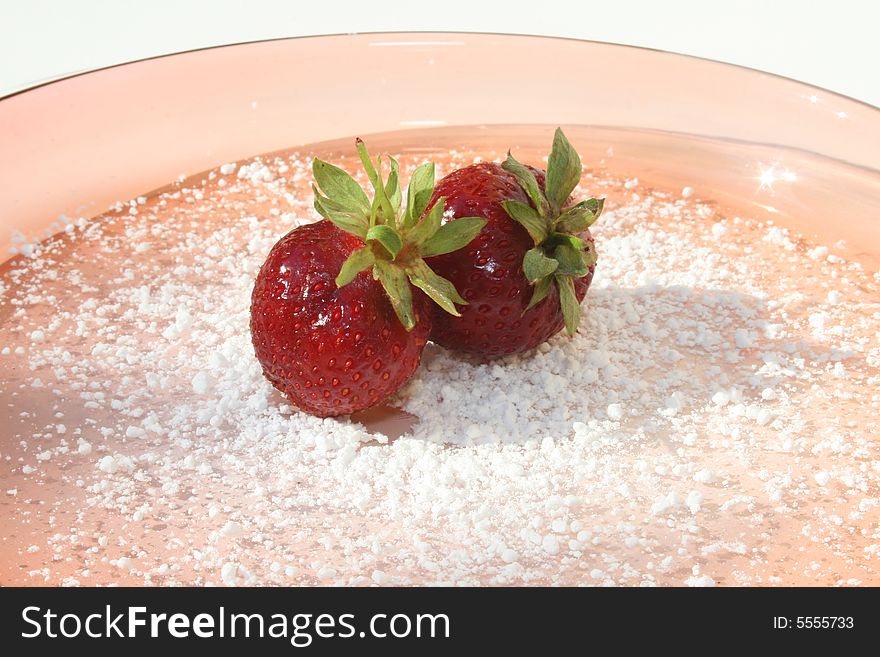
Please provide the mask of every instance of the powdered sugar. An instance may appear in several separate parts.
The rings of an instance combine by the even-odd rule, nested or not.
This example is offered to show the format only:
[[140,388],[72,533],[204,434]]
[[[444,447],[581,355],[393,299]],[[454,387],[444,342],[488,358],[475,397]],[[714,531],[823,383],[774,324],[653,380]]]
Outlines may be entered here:
[[[878,460],[871,436],[877,434],[878,283],[854,263],[828,261],[827,247],[801,246],[797,235],[752,219],[735,220],[710,203],[593,173],[583,179],[583,193],[608,196],[607,212],[595,227],[599,264],[577,337],[558,336],[526,356],[485,363],[427,346],[418,375],[391,401],[419,419],[407,436],[382,436],[351,419],[323,420],[296,412],[262,377],[247,334],[249,295],[256,270],[278,236],[311,219],[308,157],[294,156],[232,164],[164,194],[122,207],[105,220],[84,223],[35,257],[15,263],[4,272],[3,322],[12,337],[0,363],[21,373],[3,382],[2,394],[23,414],[8,422],[3,490],[16,490],[9,522],[16,526],[16,558],[5,557],[6,581],[76,582],[397,584],[428,583],[688,584],[877,581]],[[460,151],[440,161],[441,170],[498,154]],[[408,172],[420,159],[406,155],[401,167]]]

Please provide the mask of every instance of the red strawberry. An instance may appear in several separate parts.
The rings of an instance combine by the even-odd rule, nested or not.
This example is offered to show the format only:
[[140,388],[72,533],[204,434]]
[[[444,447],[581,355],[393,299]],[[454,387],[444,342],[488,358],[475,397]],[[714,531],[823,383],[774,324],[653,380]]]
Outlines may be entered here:
[[546,173],[519,163],[509,154],[505,164],[479,163],[450,173],[437,184],[429,209],[445,200],[445,212],[452,214],[451,225],[463,217],[478,216],[488,221],[476,239],[461,251],[427,259],[433,270],[451,281],[469,303],[458,317],[436,314],[431,339],[445,347],[492,358],[527,351],[547,340],[565,326],[570,335],[577,331],[581,303],[592,280],[597,255],[588,228],[601,212],[604,200],[592,199],[574,204],[569,196],[581,177],[581,161],[563,134],[557,129]]
[[323,193],[315,186],[315,207],[327,220],[297,228],[282,238],[273,248],[258,274],[252,295],[250,326],[255,352],[267,379],[301,409],[321,417],[353,413],[375,404],[392,394],[413,375],[431,330],[431,299],[448,312],[457,313],[454,303],[464,304],[451,283],[432,272],[421,256],[447,253],[466,245],[486,222],[468,219],[453,226],[441,226],[442,204],[428,214],[423,211],[434,190],[433,164],[421,165],[412,176],[406,210],[400,217],[401,196],[397,163],[392,159],[387,183],[381,177],[382,159],[375,168],[359,139],[358,150],[376,194],[371,202],[355,180],[339,168],[315,158],[313,165],[314,176]]
[[252,295],[251,329],[255,351],[267,379],[302,409],[318,416],[348,414],[375,404],[392,394],[413,375],[431,329],[429,301],[423,294],[414,299],[415,328],[409,332],[397,318],[381,285],[364,270],[349,284],[338,289],[333,279],[348,257],[364,244],[359,239],[336,228],[330,221],[324,220],[292,230],[273,247],[258,276]]

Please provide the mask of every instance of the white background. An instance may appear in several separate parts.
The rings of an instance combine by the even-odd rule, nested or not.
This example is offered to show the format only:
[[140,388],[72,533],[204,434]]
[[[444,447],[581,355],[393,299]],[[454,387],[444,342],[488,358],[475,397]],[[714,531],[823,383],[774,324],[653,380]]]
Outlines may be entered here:
[[752,67],[805,81],[880,106],[880,25],[880,3],[875,0],[638,0],[535,0],[528,2],[513,0],[371,0],[212,0],[208,1],[160,0],[0,0],[0,95],[43,80],[75,72],[150,56],[220,44],[298,35],[400,30],[481,31],[564,36],[637,45],[690,54]]

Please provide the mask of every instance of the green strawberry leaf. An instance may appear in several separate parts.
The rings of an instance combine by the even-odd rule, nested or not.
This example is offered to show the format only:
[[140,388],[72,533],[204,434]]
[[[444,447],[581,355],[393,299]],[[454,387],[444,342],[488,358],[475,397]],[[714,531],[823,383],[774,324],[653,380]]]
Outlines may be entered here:
[[375,262],[374,271],[385,291],[397,316],[407,331],[415,327],[415,319],[412,301],[412,292],[407,276],[402,269],[380,259]]
[[598,255],[593,242],[591,241],[585,241],[584,248],[582,254],[583,259],[586,266],[590,267],[596,264],[598,260]]
[[[597,214],[592,210],[589,201],[584,201],[566,209],[559,217],[556,223],[555,230],[560,232],[569,233],[579,233],[583,231],[593,224],[597,218]],[[597,199],[589,199],[594,201]]]
[[557,273],[566,276],[580,277],[585,276],[588,272],[588,267],[584,259],[582,251],[573,247],[569,244],[561,244],[554,249],[553,257],[558,264]]
[[584,202],[589,210],[598,218],[602,212],[604,207],[605,198],[591,198],[584,201]]
[[553,283],[553,278],[550,276],[546,276],[538,280],[534,285],[533,293],[530,301],[523,314],[539,303],[545,298],[547,297]]
[[385,187],[386,194],[389,199],[395,215],[399,212],[402,201],[402,195],[399,178],[399,164],[395,159],[389,156],[391,169]]
[[422,245],[430,238],[437,233],[442,223],[444,204],[445,199],[441,196],[428,213],[424,216],[416,223],[412,227],[406,234],[407,242],[418,246]]
[[356,149],[368,178],[371,184],[375,189],[379,181],[379,176],[370,156],[362,139],[358,138],[356,140]]
[[547,223],[545,219],[539,215],[535,209],[525,204],[515,200],[504,200],[502,205],[509,216],[516,221],[526,229],[536,245],[541,243],[547,236]]
[[559,266],[559,262],[555,259],[549,258],[545,255],[541,247],[535,247],[526,252],[523,262],[523,270],[526,277],[530,282],[534,283],[548,276],[556,271]]
[[407,207],[403,225],[407,228],[415,224],[418,219],[422,216],[433,193],[435,174],[434,162],[426,162],[416,168],[410,179],[407,195]]
[[317,189],[313,184],[314,194],[314,208],[319,214],[329,220],[340,229],[364,239],[366,238],[366,234],[369,227],[368,220],[357,213],[353,213],[342,209],[331,200],[321,195]]
[[555,212],[562,208],[569,196],[576,186],[582,174],[582,168],[580,158],[565,136],[561,129],[557,128],[548,162],[546,181],[546,196]]
[[380,219],[385,223],[397,228],[397,214],[394,209],[382,181],[381,172],[381,157],[377,157],[377,167],[374,166],[363,141],[357,137],[356,147],[368,178],[374,189],[374,198],[372,206],[371,225]]
[[394,229],[387,225],[382,224],[378,224],[373,226],[366,232],[366,240],[377,240],[391,255],[394,260],[402,248],[403,244],[399,235]]
[[454,304],[466,305],[467,303],[458,293],[453,284],[448,280],[438,275],[421,259],[417,259],[406,270],[410,282],[423,291],[446,312],[455,316],[461,316]]
[[366,246],[353,252],[346,260],[343,264],[335,280],[336,288],[340,288],[351,282],[360,273],[375,263],[375,257],[370,246]]
[[[398,216],[399,204],[395,209],[394,202],[391,197],[387,192],[388,186],[383,184],[382,173],[382,158],[378,155],[377,160],[378,167],[377,172],[377,186],[375,190],[375,198],[378,202],[378,210],[377,217],[381,217],[381,222],[397,229],[398,225],[399,214]],[[399,184],[397,192],[399,196]]]
[[559,290],[559,298],[565,326],[568,335],[574,335],[577,331],[580,319],[580,305],[577,300],[573,280],[570,276],[555,274],[555,280]]
[[508,152],[506,161],[502,164],[502,168],[515,176],[520,185],[530,198],[539,216],[545,217],[547,209],[547,202],[534,174],[530,169],[518,161]]
[[[473,240],[487,223],[485,219],[478,217],[462,217],[441,225],[437,231],[420,245],[419,252],[422,257],[427,257],[446,254],[462,248]],[[442,197],[431,211],[441,206]],[[439,216],[442,216],[442,208]]]
[[550,250],[554,249],[560,245],[567,245],[577,250],[582,250],[584,247],[585,241],[575,235],[559,232],[554,232],[541,244],[545,249]]
[[326,197],[332,198],[334,203],[341,209],[353,214],[357,214],[366,217],[370,211],[370,202],[360,185],[345,171],[325,161],[315,158],[312,165],[314,178]]
[[415,326],[412,286],[418,287],[447,312],[458,315],[455,304],[466,304],[452,283],[434,272],[420,257],[445,254],[461,248],[474,239],[486,223],[485,219],[468,217],[443,225],[445,199],[441,198],[426,212],[434,192],[435,166],[428,161],[415,169],[408,186],[406,206],[401,213],[403,203],[399,164],[394,158],[388,157],[389,169],[387,180],[383,179],[383,157],[371,158],[362,140],[356,139],[357,152],[373,190],[372,199],[348,173],[317,158],[312,162],[316,184],[312,184],[315,210],[340,229],[357,236],[366,244],[351,253],[340,268],[336,278],[337,288],[352,282],[362,272],[372,267],[373,279],[380,282],[399,319],[408,331]]

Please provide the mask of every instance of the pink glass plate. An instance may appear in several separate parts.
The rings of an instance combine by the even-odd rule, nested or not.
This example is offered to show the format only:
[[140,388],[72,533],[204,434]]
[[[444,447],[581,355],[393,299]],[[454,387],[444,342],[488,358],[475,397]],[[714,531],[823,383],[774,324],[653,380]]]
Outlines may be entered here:
[[[880,110],[827,91],[765,73],[678,55],[609,44],[522,36],[420,33],[350,35],[279,40],[196,51],[109,68],[57,81],[0,100],[0,261],[26,244],[59,231],[69,220],[99,216],[112,206],[224,163],[303,145],[322,153],[351,153],[351,136],[370,136],[375,149],[421,155],[455,143],[465,133],[473,151],[513,148],[540,153],[556,125],[565,126],[582,151],[585,166],[618,178],[640,178],[661,189],[679,190],[688,185],[729,211],[792,228],[819,244],[838,244],[835,253],[860,263],[873,274],[880,264]],[[28,389],[26,396],[0,396],[8,411],[0,428],[1,489],[16,491],[0,499],[5,536],[0,552],[0,583],[42,583],[29,574],[51,566],[55,585],[66,573],[81,583],[144,582],[104,563],[85,576],[75,557],[26,548],[58,536],[59,528],[41,525],[40,506],[63,498],[73,501],[57,515],[62,526],[78,512],[77,495],[64,481],[94,473],[94,463],[57,466],[50,461],[45,479],[21,479],[19,457],[21,428],[31,422],[34,432],[52,421],[50,403],[63,403],[68,425],[84,418],[78,396],[62,401]],[[413,418],[384,409],[359,418],[370,428],[394,438],[407,429]],[[127,539],[132,531],[126,517],[109,513],[96,527],[79,528],[79,536],[91,541],[98,530]],[[166,528],[160,522],[135,539],[161,564]],[[318,510],[321,521],[369,533],[383,530],[373,518],[351,520]],[[769,560],[789,561],[788,545],[799,540],[791,525],[777,535]],[[200,516],[170,528],[196,543],[209,533]],[[838,412],[874,422],[876,402],[849,401]],[[11,309],[0,307],[5,346],[28,338],[9,322]],[[0,360],[0,372],[10,392],[25,373]],[[792,558],[784,583],[815,582],[796,570],[802,562]],[[217,581],[219,576],[188,571],[176,581]],[[876,532],[876,506],[869,505],[863,530]],[[720,582],[732,583],[731,565],[720,564]],[[852,552],[874,536],[864,533],[849,543]],[[645,554],[621,548],[618,556],[639,560]],[[510,51],[529,53],[511,68]],[[283,582],[267,571],[257,581]],[[439,551],[459,548],[440,542]],[[776,576],[771,562],[763,574]]]

